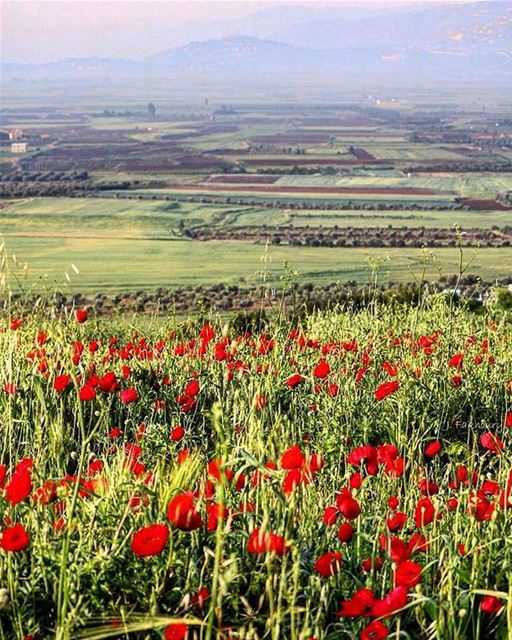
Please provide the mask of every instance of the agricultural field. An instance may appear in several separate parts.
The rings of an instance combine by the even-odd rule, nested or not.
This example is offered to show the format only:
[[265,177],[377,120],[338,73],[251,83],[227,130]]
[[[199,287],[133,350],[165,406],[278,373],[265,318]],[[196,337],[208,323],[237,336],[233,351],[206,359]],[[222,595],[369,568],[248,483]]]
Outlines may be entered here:
[[176,640],[335,639],[506,640],[511,619],[512,524],[510,455],[512,419],[512,325],[498,305],[488,306],[484,315],[475,315],[442,296],[425,296],[419,306],[374,305],[357,313],[336,311],[305,315],[297,322],[275,313],[258,327],[207,317],[178,323],[170,317],[145,323],[121,318],[99,319],[80,306],[67,316],[43,307],[12,306],[0,322],[0,508],[0,638],[4,640],[153,639]]
[[288,225],[297,226],[309,225],[313,227],[330,226],[385,227],[389,225],[396,227],[448,227],[458,223],[463,229],[477,228],[506,227],[511,221],[508,211],[490,211],[484,212],[467,210],[445,211],[413,209],[392,211],[384,210],[350,210],[279,209],[234,205],[229,206],[169,201],[164,198],[156,200],[131,198],[59,198],[43,197],[6,201],[2,210],[2,232],[5,237],[35,233],[51,235],[63,234],[67,231],[76,235],[117,236],[121,227],[123,236],[152,237],[172,237],[179,232],[180,222],[187,228],[217,228],[222,229],[256,227],[280,228]]
[[[287,264],[314,284],[342,281],[365,282],[369,276],[368,262],[391,256],[384,278],[403,283],[423,268],[424,250],[434,249],[438,257],[426,269],[427,278],[452,275],[458,264],[458,247],[461,242],[470,251],[479,250],[470,273],[487,281],[510,276],[512,166],[506,156],[512,143],[510,121],[499,112],[485,112],[451,104],[425,106],[402,102],[337,104],[161,103],[151,115],[144,105],[118,96],[109,103],[65,108],[39,106],[35,97],[29,110],[14,105],[0,115],[4,130],[0,168],[0,229],[7,252],[28,266],[22,281],[30,286],[47,275],[49,283],[65,281],[66,292],[111,293],[217,283],[251,285],[258,280],[266,244],[276,282]],[[10,158],[6,134],[14,128],[21,129],[30,153]]]
[[[460,253],[457,247],[430,250],[418,248],[345,248],[273,246],[231,240],[202,242],[182,239],[172,240],[123,239],[88,237],[47,237],[29,236],[4,239],[9,261],[6,266],[12,288],[35,286],[36,291],[43,287],[64,289],[70,293],[78,291],[90,294],[135,291],[142,289],[151,291],[158,287],[188,286],[192,288],[198,284],[233,283],[254,286],[261,282],[264,272],[269,281],[278,284],[288,268],[298,272],[303,281],[317,283],[355,281],[361,284],[370,281],[374,263],[380,266],[381,281],[409,282],[421,277],[424,271],[427,278],[432,280],[459,272]],[[464,263],[470,265],[470,273],[489,281],[505,277],[512,262],[512,247],[502,248],[468,248],[464,253]],[[78,275],[71,266],[78,267]]]

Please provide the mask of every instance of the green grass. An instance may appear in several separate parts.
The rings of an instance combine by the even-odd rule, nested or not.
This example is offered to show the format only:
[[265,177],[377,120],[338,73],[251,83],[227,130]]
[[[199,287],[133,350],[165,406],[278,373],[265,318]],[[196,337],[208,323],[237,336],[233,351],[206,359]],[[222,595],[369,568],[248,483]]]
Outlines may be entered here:
[[[229,283],[252,283],[260,281],[258,273],[263,267],[264,246],[230,241],[193,242],[189,241],[125,240],[78,238],[11,237],[5,239],[8,253],[16,255],[19,265],[28,264],[27,283],[35,283],[45,274],[49,281],[64,285],[66,271],[73,278],[69,290],[112,293],[165,286],[194,286],[198,284]],[[384,261],[381,278],[399,281],[410,281],[414,275],[420,277],[426,252],[420,249],[364,249],[319,248],[282,246],[269,248],[271,280],[278,283],[285,262],[301,273],[304,280],[319,283],[352,280],[365,283],[369,277],[368,259]],[[486,248],[478,251],[470,272],[489,280],[509,275],[508,265],[512,263],[512,248],[500,249]],[[459,254],[457,249],[435,249],[436,260],[428,265],[427,276],[432,279],[457,272]],[[79,268],[81,274],[76,277],[70,266],[72,262]],[[467,249],[467,260],[475,255],[475,250]],[[383,260],[387,255],[391,261]]]
[[460,174],[447,177],[431,175],[417,175],[397,177],[393,176],[353,176],[344,177],[332,176],[286,176],[278,179],[274,185],[281,187],[292,186],[317,187],[388,188],[413,188],[430,189],[436,191],[455,192],[458,196],[469,197],[494,198],[501,192],[512,189],[512,176],[507,174],[477,174]]
[[42,235],[50,236],[55,235],[108,238],[176,238],[179,234],[179,226],[181,222],[188,228],[200,227],[221,228],[257,227],[265,224],[270,228],[285,225],[318,227],[325,226],[384,227],[390,225],[397,227],[451,227],[456,223],[463,229],[510,225],[510,216],[508,211],[483,212],[475,211],[423,211],[411,210],[389,211],[340,210],[336,211],[276,209],[245,205],[218,205],[157,200],[136,200],[105,198],[53,198],[47,197],[14,201],[2,210],[2,233],[7,237],[15,235],[33,236]]
[[[35,198],[12,203],[2,211],[2,231],[8,252],[16,255],[20,263],[28,263],[28,277],[31,284],[46,273],[51,282],[65,283],[65,272],[72,276],[72,290],[112,292],[148,288],[222,282],[255,282],[264,250],[264,245],[226,241],[194,242],[180,239],[180,220],[188,228],[202,226],[224,229],[267,224],[269,228],[290,224],[297,226],[388,226],[451,226],[455,221],[465,228],[508,224],[508,213],[395,211],[391,212],[359,211],[297,211],[238,206],[221,206],[146,200],[55,198]],[[421,272],[424,255],[421,249],[355,249],[273,246],[270,250],[275,281],[279,278],[285,262],[301,272],[305,279],[316,282],[355,280],[363,283],[368,277],[367,258],[375,259],[388,255],[393,259],[384,269],[392,280],[406,281]],[[470,271],[486,279],[508,276],[507,265],[512,263],[512,248],[481,248]],[[428,266],[428,276],[436,279],[441,271],[445,276],[456,271],[458,258],[457,249],[435,249],[436,261]],[[72,262],[80,269],[80,276],[75,276],[70,268]],[[473,255],[474,250],[467,250],[468,257]]]
[[450,150],[448,146],[441,146],[430,144],[423,144],[419,143],[409,144],[404,144],[400,143],[394,144],[385,142],[384,144],[365,143],[364,148],[367,152],[373,155],[380,160],[419,161],[427,161],[431,159],[456,160],[462,160],[466,157],[460,153]]
[[136,238],[159,237],[176,237],[179,221],[184,220],[188,225],[211,224],[219,217],[223,217],[236,208],[158,201],[136,201],[99,198],[34,198],[14,202],[2,211],[2,232],[7,235],[14,234],[37,235],[37,234],[100,237],[129,237]]

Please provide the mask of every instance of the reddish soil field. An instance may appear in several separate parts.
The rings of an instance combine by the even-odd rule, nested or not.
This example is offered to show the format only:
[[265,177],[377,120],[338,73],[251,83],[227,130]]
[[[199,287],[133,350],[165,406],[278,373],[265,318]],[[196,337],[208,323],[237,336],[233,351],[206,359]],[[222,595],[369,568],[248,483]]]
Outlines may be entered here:
[[506,205],[495,200],[489,199],[485,200],[471,199],[462,199],[461,201],[463,205],[467,206],[474,210],[485,210],[504,211],[511,210],[512,207]]
[[375,156],[374,156],[366,151],[365,149],[361,148],[357,148],[353,147],[352,150],[353,155],[359,160],[365,161],[369,161],[376,160]]
[[209,183],[217,183],[248,184],[273,184],[280,176],[264,175],[215,175],[209,177],[207,181]]
[[445,150],[455,152],[462,155],[468,156],[475,155],[475,153],[479,153],[477,149],[473,147],[443,147]]
[[[335,166],[333,165],[349,166],[360,165],[362,161],[355,159],[339,158],[335,157],[329,158],[310,158],[303,156],[296,156],[289,159],[260,159],[262,158],[251,159],[249,154],[246,154],[250,157],[244,158],[244,161],[253,166],[306,166]],[[379,160],[365,161],[366,164],[379,165],[389,164],[389,161]],[[241,155],[238,150],[235,154]]]

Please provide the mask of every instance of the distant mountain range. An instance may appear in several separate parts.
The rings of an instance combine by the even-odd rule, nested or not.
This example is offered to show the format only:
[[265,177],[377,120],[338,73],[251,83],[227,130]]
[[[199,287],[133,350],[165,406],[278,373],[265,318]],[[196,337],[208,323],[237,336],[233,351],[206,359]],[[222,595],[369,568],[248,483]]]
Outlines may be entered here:
[[[365,5],[318,9],[292,6],[279,6],[256,12],[251,18],[234,22],[230,27],[244,32],[222,37],[206,37],[156,53],[143,60],[100,58],[68,58],[48,64],[1,64],[4,81],[48,78],[101,80],[123,78],[164,77],[184,81],[211,81],[287,83],[295,82],[345,81],[371,85],[399,84],[430,85],[434,83],[488,83],[512,86],[512,1],[506,0],[465,4],[400,5],[391,7]],[[188,26],[188,32],[203,34],[206,27],[202,22]],[[216,35],[224,23],[207,26]]]

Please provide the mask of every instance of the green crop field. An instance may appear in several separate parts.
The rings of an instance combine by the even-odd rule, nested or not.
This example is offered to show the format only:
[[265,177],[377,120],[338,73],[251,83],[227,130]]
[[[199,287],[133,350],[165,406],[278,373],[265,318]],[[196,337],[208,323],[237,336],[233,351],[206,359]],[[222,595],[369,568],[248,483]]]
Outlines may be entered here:
[[459,160],[465,156],[444,146],[416,144],[404,144],[400,143],[396,144],[388,143],[376,145],[371,143],[365,144],[364,149],[380,160],[426,160],[433,159]]
[[0,232],[7,238],[12,236],[33,237],[55,237],[59,236],[93,238],[171,239],[180,237],[180,224],[188,229],[199,228],[233,229],[265,226],[269,229],[276,229],[283,226],[316,227],[350,226],[362,228],[383,227],[450,227],[457,223],[462,229],[500,227],[510,223],[510,214],[506,211],[484,212],[459,210],[455,211],[417,210],[384,211],[344,210],[332,211],[275,209],[241,205],[218,205],[157,200],[134,200],[107,198],[47,198],[25,199],[12,202],[2,209]]
[[274,186],[285,187],[297,186],[312,187],[317,187],[384,188],[406,188],[429,189],[434,191],[453,192],[460,196],[468,197],[495,198],[500,192],[512,189],[512,174],[476,174],[461,174],[449,176],[424,175],[424,174],[408,176],[351,176],[347,177],[331,176],[285,176],[275,181]]
[[[227,229],[266,225],[275,228],[284,225],[319,227],[352,225],[360,227],[385,226],[451,226],[454,221],[468,228],[507,224],[509,212],[423,212],[333,211],[319,212],[170,202],[159,200],[121,200],[101,198],[33,198],[12,203],[2,210],[1,230],[8,254],[16,256],[20,267],[27,262],[27,282],[33,283],[46,273],[51,282],[66,283],[65,272],[72,277],[72,288],[90,292],[126,290],[220,282],[255,283],[265,249],[262,244],[227,241],[194,242],[180,238],[180,225],[190,228],[206,226]],[[272,279],[277,280],[283,273],[283,265],[287,263],[309,281],[320,282],[354,280],[365,282],[369,275],[367,258],[375,259],[390,255],[392,259],[383,265],[383,274],[389,273],[389,279],[404,281],[420,274],[425,254],[421,249],[338,248],[275,246],[270,248]],[[507,276],[512,262],[512,248],[480,248],[470,271],[486,279]],[[436,260],[428,264],[427,274],[431,279],[457,271],[458,253],[456,249],[435,249]],[[76,276],[71,268],[73,262],[81,274]],[[467,258],[474,255],[474,250],[466,249]]]
[[[4,239],[10,259],[9,268],[29,286],[41,280],[74,290],[91,293],[100,292],[109,293],[185,285],[210,284],[220,282],[254,284],[258,282],[267,257],[268,280],[277,282],[284,273],[284,263],[299,271],[304,281],[322,283],[353,280],[364,284],[370,277],[369,260],[381,263],[381,276],[383,280],[408,281],[421,275],[424,261],[430,253],[420,249],[328,248],[273,246],[266,253],[263,245],[229,241],[196,242],[180,240],[171,241],[153,240],[80,238],[11,237]],[[508,275],[507,265],[512,264],[512,248],[466,249],[465,262],[475,259],[469,271],[489,280]],[[427,262],[426,276],[432,279],[456,273],[458,269],[459,251],[453,248],[444,248],[433,251],[434,259]],[[71,264],[79,268],[79,276],[74,273]],[[65,273],[71,276],[71,284],[67,283]],[[12,262],[15,255],[17,266]]]

